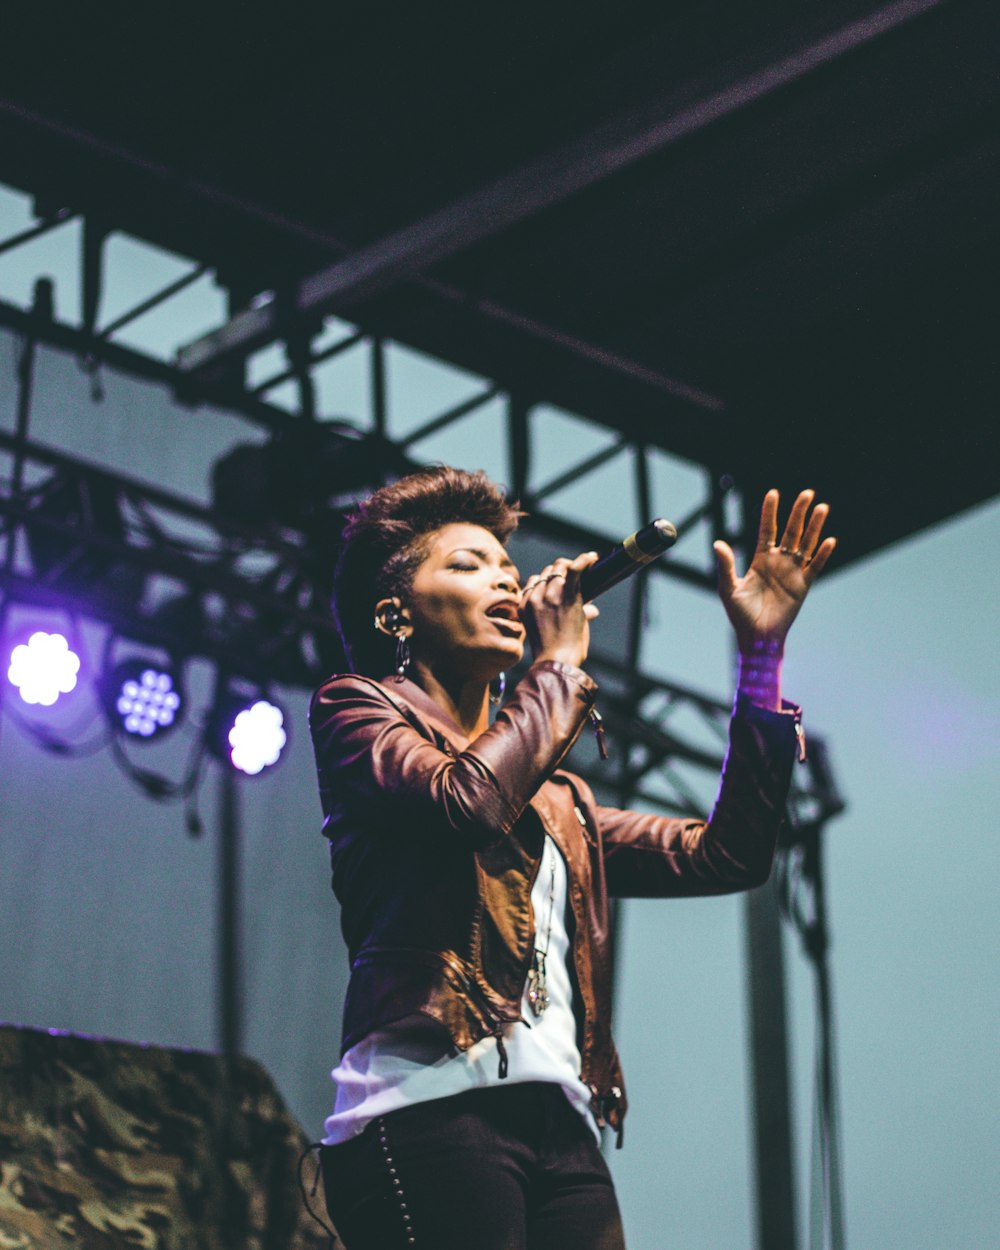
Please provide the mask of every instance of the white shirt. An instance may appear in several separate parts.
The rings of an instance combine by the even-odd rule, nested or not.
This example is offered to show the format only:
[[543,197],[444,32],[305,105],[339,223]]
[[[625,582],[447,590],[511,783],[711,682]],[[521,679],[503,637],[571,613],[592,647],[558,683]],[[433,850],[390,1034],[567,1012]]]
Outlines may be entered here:
[[440,1027],[425,1017],[413,1017],[370,1034],[348,1050],[331,1074],[335,1087],[334,1109],[325,1122],[324,1144],[333,1145],[355,1136],[373,1119],[395,1109],[473,1089],[535,1080],[561,1084],[571,1104],[584,1116],[598,1141],[601,1137],[590,1109],[590,1092],[580,1078],[581,1058],[576,1042],[576,1029],[568,964],[569,940],[566,924],[567,878],[566,865],[554,842],[546,836],[541,863],[531,895],[537,949],[547,950],[545,965],[549,1005],[540,1017],[534,1016],[525,991],[521,1003],[522,1021],[505,1026],[504,1039],[508,1057],[508,1074],[504,1081],[499,1078],[496,1039],[487,1036],[467,1050],[454,1055]]

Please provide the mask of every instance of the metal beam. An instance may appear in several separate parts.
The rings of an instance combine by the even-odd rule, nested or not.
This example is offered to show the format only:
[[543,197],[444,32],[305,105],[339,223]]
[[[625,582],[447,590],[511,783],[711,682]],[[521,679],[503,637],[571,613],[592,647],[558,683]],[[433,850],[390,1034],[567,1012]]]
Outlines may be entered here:
[[[0,100],[0,118],[6,118],[47,138],[54,137],[82,149],[96,164],[103,160],[151,184],[150,194],[180,196],[197,204],[202,210],[229,214],[263,231],[272,231],[307,246],[340,257],[351,253],[350,246],[339,237],[284,214],[272,211],[206,182],[186,176],[166,165],[151,161],[128,149],[8,101]],[[446,306],[459,307],[466,317],[475,317],[531,341],[555,347],[580,360],[707,411],[722,412],[726,406],[723,400],[696,386],[661,373],[626,356],[568,334],[555,327],[489,299],[479,298],[441,279],[414,274],[412,284]],[[223,393],[213,379],[211,387],[213,401],[240,404],[228,385]],[[8,242],[12,247],[27,239],[19,235]],[[193,389],[194,377],[190,378],[184,390]]]
[[[186,379],[173,365],[153,359],[114,342],[100,333],[93,337],[82,330],[44,317],[40,322],[38,311],[25,311],[0,302],[0,324],[26,335],[37,334],[39,341],[105,363],[130,375],[153,379],[169,386],[187,403],[209,399],[217,405],[233,407],[250,420],[278,432],[299,419],[261,399],[257,391],[246,386],[245,379],[235,380],[223,388],[203,388],[200,378]],[[357,332],[309,357],[308,368],[367,338],[374,424],[377,432],[387,429],[387,404],[384,342],[377,336],[369,337]],[[531,526],[552,539],[586,548],[602,549],[613,541],[613,536],[600,534],[565,520],[538,511]],[[704,589],[714,586],[714,570],[710,567],[701,568],[674,558],[656,563],[653,571]],[[503,391],[493,383],[475,398],[444,414],[439,414],[397,445],[405,453],[412,443]],[[522,394],[517,401],[521,414],[520,438],[526,439],[531,400]],[[54,450],[35,446],[34,454],[45,463],[56,464],[61,459]],[[302,361],[265,383],[268,388],[284,377],[299,376]],[[576,466],[574,477],[594,465]],[[412,464],[416,469],[421,462],[414,457]],[[90,468],[100,473],[100,467],[92,464]],[[5,439],[0,431],[0,448]]]
[[[755,67],[691,100],[679,101],[675,93],[613,120],[556,151],[534,161],[429,216],[360,249],[298,283],[288,309],[293,319],[348,308],[422,272],[625,170],[854,51],[945,2],[941,0],[895,0],[774,61]],[[278,300],[239,313],[226,325],[179,349],[177,360],[182,371],[190,373],[233,356],[244,356],[284,333],[283,310]]]
[[747,1006],[750,1047],[755,1182],[756,1250],[796,1250],[795,1158],[793,1149],[791,1083],[789,1068],[784,959],[780,917],[773,882],[746,894],[744,906],[744,933],[747,970]]
[[79,214],[65,208],[57,211],[52,217],[44,219],[38,224],[5,239],[0,241],[0,254],[9,250],[13,250],[51,231]]

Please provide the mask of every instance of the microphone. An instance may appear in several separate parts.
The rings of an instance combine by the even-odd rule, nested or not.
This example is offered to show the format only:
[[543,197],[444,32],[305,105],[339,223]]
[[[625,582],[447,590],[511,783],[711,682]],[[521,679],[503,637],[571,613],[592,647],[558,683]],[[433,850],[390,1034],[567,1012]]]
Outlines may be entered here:
[[676,527],[668,521],[659,517],[626,538],[595,564],[584,570],[580,578],[581,593],[584,602],[590,602],[605,591],[631,576],[669,549],[678,538]]

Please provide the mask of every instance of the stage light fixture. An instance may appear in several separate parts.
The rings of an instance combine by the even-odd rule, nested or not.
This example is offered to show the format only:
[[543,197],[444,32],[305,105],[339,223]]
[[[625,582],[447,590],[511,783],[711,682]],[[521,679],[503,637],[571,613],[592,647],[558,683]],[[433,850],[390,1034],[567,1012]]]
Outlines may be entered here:
[[118,489],[111,479],[94,470],[60,469],[35,491],[26,516],[27,544],[36,577],[47,585],[99,598],[123,598],[129,602],[139,602],[146,577],[140,569],[122,558],[128,539]]
[[260,699],[237,713],[227,737],[230,748],[230,759],[234,767],[249,775],[256,775],[277,762],[287,741],[287,735],[284,728],[284,716],[280,708],[265,699]]
[[218,698],[206,730],[206,746],[214,756],[246,775],[255,776],[276,765],[287,742],[287,718],[282,708],[257,688],[242,691],[230,684]]
[[80,657],[70,648],[65,635],[40,631],[33,632],[26,642],[16,645],[11,652],[7,674],[8,679],[18,690],[22,701],[30,705],[53,706],[61,694],[68,694],[76,687],[80,668]]
[[149,741],[161,737],[176,727],[182,717],[184,700],[179,675],[168,667],[151,663],[143,658],[130,658],[121,662],[101,678],[101,694],[106,713],[113,726],[123,733],[140,741]]
[[255,526],[264,521],[326,536],[332,515],[346,499],[352,499],[383,483],[388,475],[406,473],[411,466],[400,449],[379,434],[363,433],[346,421],[335,420],[315,422],[299,421],[290,423],[264,444],[239,444],[219,458],[212,467],[213,504],[218,514],[216,523],[224,530],[228,519]]

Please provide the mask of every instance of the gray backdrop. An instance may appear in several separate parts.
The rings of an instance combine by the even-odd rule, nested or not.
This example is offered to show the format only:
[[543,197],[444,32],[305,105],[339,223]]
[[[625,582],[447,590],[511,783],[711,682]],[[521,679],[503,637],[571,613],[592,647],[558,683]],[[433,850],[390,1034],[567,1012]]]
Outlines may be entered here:
[[[868,561],[820,587],[792,635],[785,688],[828,738],[850,811],[829,828],[827,859],[841,1075],[849,1243],[881,1250],[976,1250],[996,1243],[997,999],[994,928],[997,707],[996,584],[989,567],[1000,544],[1000,505],[992,504]],[[149,803],[114,767],[106,750],[72,762],[45,754],[12,723],[7,693],[0,721],[1,1017],[13,1022],[210,1049],[216,1041],[213,1000],[216,773],[211,770],[200,797],[206,836],[190,839],[178,808]],[[633,1103],[625,1151],[611,1153],[632,1249],[748,1247],[752,1242],[740,899],[630,905],[626,909],[617,1030]],[[328,1070],[335,1058],[346,961],[328,883],[302,693],[283,692],[292,718],[292,746],[273,774],[240,787],[244,824],[246,1048],[266,1065],[308,1132],[318,1134],[329,1098]],[[205,465],[247,430],[229,415],[178,408],[159,388],[107,374],[101,403],[72,359],[43,352],[32,431],[36,437],[205,499]],[[645,661],[665,674],[722,696],[729,680],[728,640],[721,610],[713,601],[662,582],[653,597]],[[798,952],[789,945],[801,1189],[806,1185],[812,1036],[811,989]],[[487,412],[425,452],[504,476],[496,412]],[[594,523],[618,530],[627,466],[619,464],[583,500]],[[0,335],[0,425],[9,431],[14,421],[14,340]],[[178,747],[141,760],[177,772]],[[401,413],[421,384],[415,364],[407,391],[396,389]],[[88,657],[95,660],[103,631],[95,624],[85,629]],[[195,667],[194,693],[206,698],[208,673]],[[554,413],[547,428],[557,443],[564,426]],[[684,481],[664,468],[663,492]],[[362,393],[345,373],[341,396]],[[664,497],[657,511],[683,514]]]

